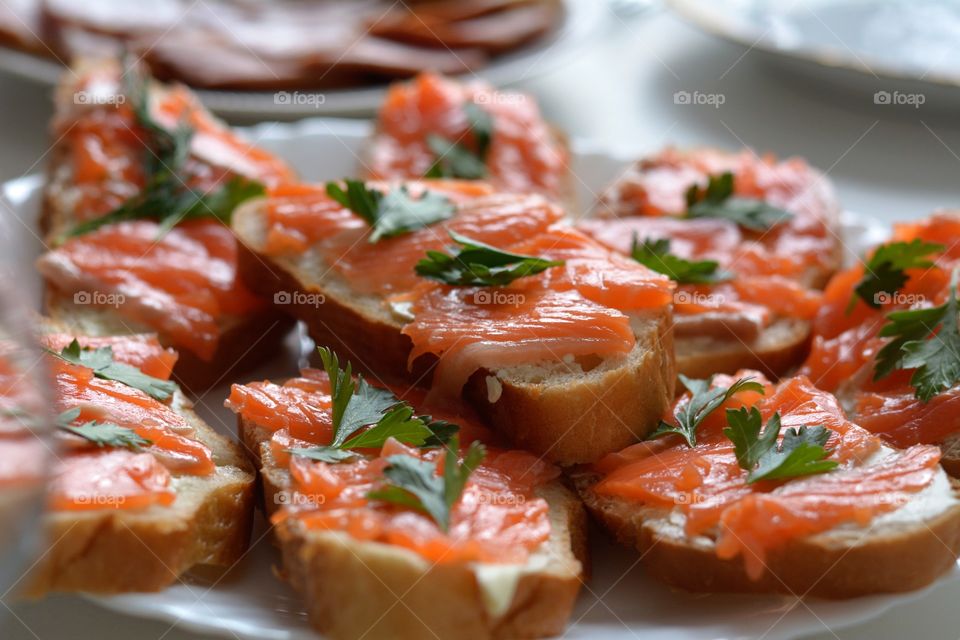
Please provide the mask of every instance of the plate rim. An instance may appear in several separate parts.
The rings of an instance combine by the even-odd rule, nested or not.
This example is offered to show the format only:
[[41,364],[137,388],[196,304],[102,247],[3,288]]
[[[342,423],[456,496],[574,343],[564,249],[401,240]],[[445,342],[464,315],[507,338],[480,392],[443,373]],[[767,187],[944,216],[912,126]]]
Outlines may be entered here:
[[867,62],[856,57],[846,56],[839,50],[829,47],[816,47],[808,45],[789,48],[778,46],[770,42],[760,34],[736,27],[731,20],[718,19],[718,15],[708,0],[664,0],[668,7],[689,24],[708,34],[751,49],[755,49],[790,60],[805,62],[835,70],[845,70],[886,80],[927,84],[949,89],[960,89],[960,74],[952,75],[932,70],[922,78],[884,62],[874,61]]

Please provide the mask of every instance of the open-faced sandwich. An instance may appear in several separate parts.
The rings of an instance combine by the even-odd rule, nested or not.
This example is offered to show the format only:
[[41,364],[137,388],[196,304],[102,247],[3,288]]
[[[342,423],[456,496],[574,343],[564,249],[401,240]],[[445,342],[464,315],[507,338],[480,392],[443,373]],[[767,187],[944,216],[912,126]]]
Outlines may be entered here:
[[484,180],[500,191],[520,193],[539,193],[569,206],[575,203],[569,151],[564,136],[544,121],[534,98],[526,94],[498,90],[480,81],[462,83],[431,73],[422,73],[411,81],[392,85],[379,112],[375,130],[361,159],[359,171],[363,178],[383,180],[412,180],[441,177],[470,180]]
[[874,249],[864,262],[835,275],[824,292],[824,303],[814,323],[815,335],[810,355],[802,369],[819,387],[836,393],[853,419],[894,446],[906,447],[919,443],[940,445],[943,450],[942,465],[953,475],[960,475],[960,337],[957,296],[960,261],[960,213],[939,212],[921,221],[896,224],[890,241]]
[[38,267],[47,282],[46,313],[80,333],[110,335],[155,331],[164,345],[176,348],[182,354],[174,374],[190,389],[201,389],[273,352],[290,324],[266,301],[257,298],[236,276],[237,246],[228,225],[235,205],[264,191],[264,186],[289,181],[294,175],[281,160],[241,139],[202,108],[197,99],[184,88],[161,86],[111,61],[79,64],[58,88],[53,133],[55,138],[40,221],[50,250],[39,259]]
[[403,402],[391,391],[352,377],[350,365],[342,370],[335,355],[321,349],[324,371],[308,370],[281,384],[266,381],[234,386],[227,404],[238,413],[240,436],[259,461],[267,506],[283,556],[283,574],[304,597],[311,623],[331,638],[533,638],[560,634],[570,614],[584,574],[586,535],[583,505],[558,479],[559,469],[528,453],[502,449],[492,444],[491,434],[464,411],[436,408],[415,391]]
[[670,341],[672,281],[640,264],[608,250],[561,221],[563,211],[542,196],[495,193],[484,183],[440,180],[402,183],[346,182],[269,189],[268,197],[244,203],[233,216],[233,227],[244,248],[240,260],[240,274],[254,291],[285,303],[282,307],[306,323],[315,341],[349,354],[361,369],[432,387],[433,401],[458,402],[461,397],[516,445],[560,463],[588,462],[628,444],[651,430],[672,401],[675,375]]
[[810,324],[821,302],[819,290],[840,264],[840,244],[837,229],[839,209],[827,179],[797,158],[780,161],[748,151],[729,153],[708,149],[684,151],[669,149],[639,161],[604,191],[591,217],[579,225],[579,230],[678,282],[674,303],[677,371],[695,378],[719,372],[731,373],[741,368],[761,369],[770,375],[780,375],[801,362],[809,345]]
[[921,588],[954,566],[960,546],[960,492],[940,466],[940,450],[933,445],[916,445],[899,450],[847,419],[835,397],[814,387],[803,375],[772,385],[756,372],[741,372],[738,377],[718,376],[711,381],[684,379],[688,390],[678,401],[673,414],[654,434],[659,437],[628,448],[578,472],[575,479],[588,509],[622,542],[640,551],[646,570],[667,583],[694,591],[782,592],[840,598]]
[[41,558],[17,587],[33,597],[52,591],[78,591],[100,593],[161,590],[193,566],[207,564],[229,566],[240,558],[248,544],[253,503],[254,470],[233,441],[216,433],[193,412],[189,401],[169,378],[178,355],[161,346],[154,335],[127,335],[119,337],[85,337],[52,322],[44,322],[45,363],[53,374],[58,446],[48,491],[45,527],[48,543]]

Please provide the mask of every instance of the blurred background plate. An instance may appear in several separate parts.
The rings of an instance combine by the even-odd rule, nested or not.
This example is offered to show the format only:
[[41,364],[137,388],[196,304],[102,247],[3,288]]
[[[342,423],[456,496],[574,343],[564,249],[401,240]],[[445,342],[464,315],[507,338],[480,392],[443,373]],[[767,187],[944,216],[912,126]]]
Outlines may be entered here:
[[[499,86],[507,86],[518,83],[556,68],[571,60],[573,55],[591,42],[601,38],[614,24],[614,11],[619,5],[602,0],[564,0],[565,13],[561,23],[554,31],[521,48],[494,57],[489,64],[471,74]],[[206,106],[222,116],[238,121],[273,120],[288,120],[320,115],[371,115],[382,102],[387,84],[357,88],[319,91],[247,91],[201,90],[197,91]],[[54,86],[64,69],[54,60],[0,46],[0,69],[27,78]]]
[[773,59],[792,70],[842,89],[874,92],[876,104],[897,104],[910,108],[916,100],[952,106],[960,104],[960,49],[955,45],[960,39],[960,3],[955,0],[667,0],[668,4],[685,19],[704,31],[744,46],[747,50],[770,54]]

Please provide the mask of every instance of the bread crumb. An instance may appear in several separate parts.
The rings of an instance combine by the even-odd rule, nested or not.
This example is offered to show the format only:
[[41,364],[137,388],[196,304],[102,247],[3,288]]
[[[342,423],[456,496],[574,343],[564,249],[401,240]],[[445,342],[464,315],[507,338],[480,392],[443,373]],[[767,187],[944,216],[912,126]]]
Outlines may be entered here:
[[500,398],[503,390],[502,385],[496,376],[486,376],[487,398],[488,402],[492,404],[497,402]]

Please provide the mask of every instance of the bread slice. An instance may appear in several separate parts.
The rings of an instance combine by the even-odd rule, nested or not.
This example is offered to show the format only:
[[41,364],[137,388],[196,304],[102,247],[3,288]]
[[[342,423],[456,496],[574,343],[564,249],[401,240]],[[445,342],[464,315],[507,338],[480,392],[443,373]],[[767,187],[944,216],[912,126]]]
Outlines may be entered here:
[[[578,201],[574,177],[570,165],[572,154],[569,139],[564,131],[547,122],[544,143],[548,150],[540,150],[540,154],[549,154],[554,148],[565,161],[564,172],[555,188],[540,188],[533,186],[528,191],[537,192],[563,206],[568,212],[579,213],[583,209]],[[360,151],[357,169],[357,176],[370,180],[417,180],[423,178],[429,167],[418,167],[392,168],[387,171],[380,169],[383,152],[377,150],[382,138],[388,138],[383,129],[383,116],[381,112],[374,123],[374,128]],[[474,101],[483,108],[483,104],[503,105],[495,109],[485,108],[492,115],[495,130],[497,120],[514,105],[536,102],[533,96],[513,91],[504,91],[479,83]],[[435,92],[447,92],[464,91],[478,83],[462,84],[450,78],[433,76],[427,72],[417,77],[395,83],[385,99],[385,109],[390,104],[392,91],[403,91],[404,83],[420,88],[422,82],[431,82],[430,89],[421,91],[422,100],[429,102],[435,100]],[[499,190],[508,191],[519,191],[515,176],[499,175],[488,166],[488,175],[483,179]],[[516,148],[510,170],[523,174],[524,169],[530,172],[526,178],[532,181],[538,168],[527,162],[524,149]],[[523,127],[526,122],[506,122],[504,129],[513,131]],[[456,121],[458,114],[446,112],[443,119]],[[400,145],[400,155],[404,153],[403,145],[410,145],[406,138]],[[444,86],[441,90],[432,84],[439,83]],[[390,154],[396,153],[396,147],[391,147]]]
[[[589,462],[627,445],[651,430],[672,401],[675,378],[670,309],[633,315],[631,320],[637,344],[629,354],[595,363],[555,362],[476,372],[465,385],[464,394],[470,405],[515,444],[561,464]],[[237,209],[232,226],[240,241],[239,272],[249,287],[264,298],[294,292],[323,295],[324,305],[310,304],[314,297],[291,296],[306,302],[283,307],[306,325],[313,339],[349,357],[359,369],[390,379],[426,383],[434,363],[419,357],[411,372],[406,365],[413,342],[400,332],[405,322],[390,311],[379,296],[358,294],[352,290],[348,281],[327,267],[321,256],[312,250],[293,258],[275,258],[262,254],[265,235],[264,200],[252,200]]]
[[[175,582],[184,573],[196,565],[229,566],[240,560],[248,546],[253,514],[255,471],[234,440],[216,432],[193,412],[192,402],[177,390],[170,406],[194,428],[194,438],[212,449],[216,472],[208,477],[174,474],[171,485],[178,495],[170,506],[157,505],[141,510],[106,509],[86,511],[56,511],[47,513],[44,519],[47,544],[39,560],[18,586],[26,597],[39,597],[50,592],[77,591],[102,594],[158,591]],[[53,321],[43,321],[43,330],[71,333],[70,329]]]
[[590,513],[621,543],[638,551],[646,570],[655,577],[672,586],[699,592],[776,592],[841,599],[873,594],[911,591],[927,585],[954,566],[960,546],[960,483],[941,474],[934,484],[898,511],[879,516],[868,527],[846,526],[821,534],[792,540],[768,552],[764,562],[766,569],[757,581],[748,577],[742,558],[722,559],[717,558],[715,540],[707,535],[692,537],[686,535],[681,521],[669,510],[640,505],[622,498],[598,495],[591,489],[600,478],[589,470],[574,474],[574,482]]
[[[537,638],[562,634],[583,580],[587,556],[586,515],[576,495],[556,480],[537,491],[549,503],[550,539],[521,567],[431,562],[413,551],[380,542],[357,541],[344,532],[308,530],[295,517],[279,521],[274,530],[282,555],[282,574],[305,599],[309,620],[318,630],[334,639],[369,637],[401,640],[427,637],[476,639],[491,638]],[[289,500],[290,477],[288,471],[274,462],[268,444],[270,432],[241,417],[239,421],[239,434],[259,461],[266,508],[271,513]]]
[[676,366],[678,373],[694,379],[705,379],[717,373],[731,374],[743,369],[757,370],[775,379],[787,373],[806,357],[811,339],[811,325],[808,321],[792,318],[780,318],[763,328],[757,338],[749,342],[745,342],[732,333],[729,338],[724,339],[713,336],[677,336],[674,340],[676,352]]

